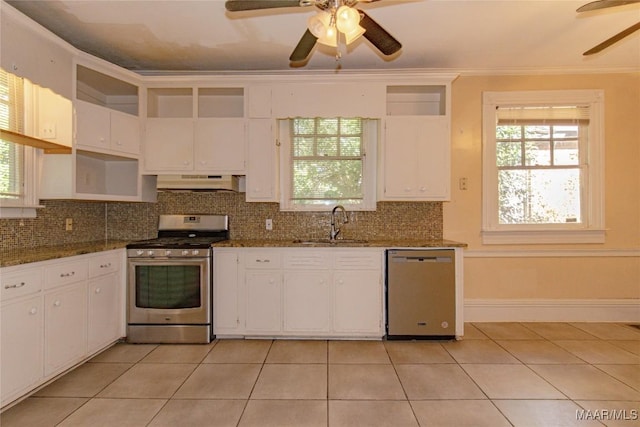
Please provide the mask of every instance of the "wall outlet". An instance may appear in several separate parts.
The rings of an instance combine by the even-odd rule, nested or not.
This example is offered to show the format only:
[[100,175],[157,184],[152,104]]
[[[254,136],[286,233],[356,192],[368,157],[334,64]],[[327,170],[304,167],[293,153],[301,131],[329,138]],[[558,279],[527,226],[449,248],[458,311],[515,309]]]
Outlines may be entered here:
[[73,219],[71,218],[66,218],[65,223],[65,230],[68,231],[72,231],[73,229]]
[[462,190],[467,190],[468,188],[468,179],[465,177],[463,177],[459,179],[459,189]]
[[266,219],[265,226],[267,231],[268,230],[272,230],[273,228],[273,224],[272,219]]

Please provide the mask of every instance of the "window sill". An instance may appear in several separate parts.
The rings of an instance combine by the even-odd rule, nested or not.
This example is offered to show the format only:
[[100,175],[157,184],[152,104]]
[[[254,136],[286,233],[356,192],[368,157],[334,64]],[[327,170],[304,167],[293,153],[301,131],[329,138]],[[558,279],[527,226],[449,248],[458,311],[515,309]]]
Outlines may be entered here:
[[605,243],[605,237],[606,231],[602,229],[595,229],[591,230],[553,230],[503,231],[487,230],[482,232],[482,243],[485,244],[592,244]]
[[19,218],[36,218],[36,209],[45,207],[41,205],[37,205],[35,206],[30,206],[8,207],[0,207],[0,218],[4,219]]

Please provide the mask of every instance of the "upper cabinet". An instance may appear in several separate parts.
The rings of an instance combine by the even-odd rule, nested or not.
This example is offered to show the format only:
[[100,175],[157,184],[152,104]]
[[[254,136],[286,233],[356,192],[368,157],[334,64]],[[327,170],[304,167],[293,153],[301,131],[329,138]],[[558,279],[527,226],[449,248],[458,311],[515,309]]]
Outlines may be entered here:
[[145,164],[145,173],[169,173],[194,172],[204,174],[225,174],[244,175],[246,171],[245,161],[246,155],[246,133],[244,91],[244,87],[156,87],[147,89],[147,95],[144,154]]
[[383,136],[381,142],[381,152],[379,170],[379,200],[392,201],[444,201],[450,199],[450,80],[444,82],[390,85],[386,86],[386,111]]
[[69,156],[44,156],[41,172],[40,198],[47,199],[67,198],[89,200],[138,201],[154,201],[156,193],[155,186],[155,177],[141,175],[140,166],[141,124],[139,114],[139,88],[134,77],[126,75],[116,68],[88,65],[83,62],[76,64],[75,77],[73,153]]
[[78,64],[76,79],[76,146],[80,148],[115,154],[126,154],[138,156],[140,152],[140,121],[138,115],[138,86]]

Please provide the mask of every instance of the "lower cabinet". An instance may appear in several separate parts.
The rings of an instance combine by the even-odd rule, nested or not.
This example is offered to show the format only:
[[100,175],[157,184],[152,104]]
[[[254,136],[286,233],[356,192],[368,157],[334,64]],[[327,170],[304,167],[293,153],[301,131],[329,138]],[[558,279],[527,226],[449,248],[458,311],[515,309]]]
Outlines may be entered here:
[[239,336],[364,338],[379,338],[384,336],[383,317],[383,283],[382,274],[383,248],[214,248],[214,332],[219,337]]
[[1,344],[0,349],[0,390],[2,394],[2,404],[8,403],[13,396],[17,397],[24,391],[36,386],[43,377],[43,319],[42,298],[38,295],[15,302],[11,302],[3,305],[0,311]]
[[125,279],[123,269],[124,249],[122,249],[4,268],[0,269],[0,283],[1,295],[0,318],[1,324],[0,347],[1,367],[0,378],[1,406],[6,405],[30,392],[52,378],[86,359],[120,339],[124,332],[123,300]]
[[47,294],[44,298],[45,311],[44,315],[45,331],[45,362],[44,375],[49,376],[80,361],[86,353],[86,332],[87,328],[86,283],[81,282]]

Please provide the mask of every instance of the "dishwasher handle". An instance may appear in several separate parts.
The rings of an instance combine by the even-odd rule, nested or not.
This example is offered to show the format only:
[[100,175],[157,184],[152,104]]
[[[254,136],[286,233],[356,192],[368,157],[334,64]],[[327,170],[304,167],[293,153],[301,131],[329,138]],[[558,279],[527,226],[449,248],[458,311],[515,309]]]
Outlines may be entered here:
[[446,256],[392,256],[392,262],[403,263],[415,262],[424,263],[451,263],[453,258]]

